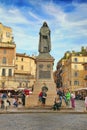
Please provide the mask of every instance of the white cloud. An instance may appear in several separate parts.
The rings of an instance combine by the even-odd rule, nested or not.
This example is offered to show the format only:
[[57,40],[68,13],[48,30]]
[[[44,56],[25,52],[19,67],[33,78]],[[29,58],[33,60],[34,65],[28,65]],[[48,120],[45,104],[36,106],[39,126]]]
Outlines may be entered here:
[[51,3],[47,5],[43,5],[43,10],[49,15],[53,17],[55,22],[53,23],[57,24],[59,23],[63,24],[65,22],[66,18],[66,14],[61,10],[60,6],[55,6],[55,5]]
[[[28,50],[32,50],[35,49],[33,50],[37,49],[38,39],[38,37],[37,36],[33,36],[25,31],[27,30],[25,29],[24,29],[17,27],[15,27],[13,28],[14,32],[14,40],[16,43],[18,49],[22,49],[23,51],[23,49],[26,50],[30,51]],[[32,47],[31,48],[31,46],[32,46]],[[21,47],[22,48],[20,48],[20,47]]]
[[[25,24],[29,24],[29,21],[25,18],[27,17],[23,16],[19,9],[15,8],[10,8],[10,9],[0,6],[0,19],[1,19],[3,23],[15,24],[18,23],[16,24],[20,23],[23,24],[21,23]],[[4,16],[5,16],[5,17],[4,18]]]
[[30,11],[28,12],[30,16],[31,16],[35,19],[39,21],[42,21],[42,19],[37,15]]
[[58,5],[56,7],[55,5],[51,3],[52,4],[47,5],[43,5],[43,8],[46,13],[54,18],[54,21],[53,21],[57,26],[60,25],[66,28],[70,28],[71,26],[71,28],[75,26],[75,27],[78,26],[83,25],[87,25],[87,12],[86,14],[87,10],[87,4],[80,4],[82,5],[78,4],[74,4],[73,6],[75,6],[75,11],[70,12],[68,13],[64,12],[64,9],[61,9],[63,8]]

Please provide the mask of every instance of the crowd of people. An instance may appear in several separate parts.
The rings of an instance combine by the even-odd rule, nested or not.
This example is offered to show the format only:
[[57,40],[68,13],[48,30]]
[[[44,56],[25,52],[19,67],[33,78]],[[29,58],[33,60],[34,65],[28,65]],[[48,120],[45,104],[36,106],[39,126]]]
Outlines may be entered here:
[[[75,100],[76,99],[75,94],[74,92],[69,90],[70,89],[65,88],[67,89],[63,89],[62,87],[58,88],[56,90],[56,96],[53,103],[52,109],[55,110],[60,110],[60,109],[63,105],[64,102],[67,107],[75,109],[76,105]],[[25,101],[26,95],[23,91],[21,94],[21,98],[17,98],[19,97],[16,95],[12,98],[11,97],[10,99],[11,95],[10,93],[0,93],[0,108],[3,109],[8,109],[10,106],[17,107],[20,105],[25,106]],[[44,107],[46,103],[47,95],[48,87],[47,89],[46,84],[43,85],[45,86],[43,86],[41,91],[38,96],[38,104]],[[85,98],[84,102],[86,110],[87,110],[87,96],[85,96]]]
[[9,93],[0,93],[0,107],[2,110],[6,109],[6,110],[12,106],[15,107],[19,107],[17,106],[21,105],[25,106],[25,95],[22,91],[21,96],[21,98],[20,98],[16,95],[12,98],[11,99],[11,94]]
[[[59,88],[57,88],[57,97],[56,95],[53,107],[54,110],[59,110],[62,105],[62,100],[64,100],[67,107],[69,107],[75,109],[76,105],[75,100],[77,99],[75,95],[75,92],[74,91],[70,91],[68,88],[64,89],[61,87]],[[87,94],[85,94],[84,102],[85,106],[86,111],[87,109]]]
[[63,99],[67,107],[72,107],[74,110],[75,106],[75,96],[74,92],[70,92],[69,89],[64,89],[61,87],[59,88],[57,88],[57,96],[55,98],[53,108],[55,110],[59,110],[63,104]]
[[[65,102],[66,107],[70,108],[75,109],[76,105],[75,101],[76,99],[75,92],[73,91],[71,91],[67,88],[65,89],[61,87],[60,87],[56,89],[56,96],[54,100],[54,103],[52,107],[53,110],[60,110],[60,109],[63,105]],[[39,105],[45,106],[46,102],[47,94],[47,90],[43,90],[39,93],[38,97],[38,101]],[[84,102],[86,110],[87,110],[87,97],[85,94],[85,98]]]
[[[70,107],[71,106],[74,110],[75,106],[75,96],[74,92],[70,92],[69,89],[65,89],[65,90],[61,87],[59,88],[57,88],[56,92],[57,90],[57,94],[54,100],[53,110],[54,109],[55,110],[59,110],[63,103],[63,99],[64,101],[66,105],[66,106]],[[47,89],[46,91],[45,89],[41,91],[38,96],[38,101],[40,105],[45,106],[46,102],[47,94]]]

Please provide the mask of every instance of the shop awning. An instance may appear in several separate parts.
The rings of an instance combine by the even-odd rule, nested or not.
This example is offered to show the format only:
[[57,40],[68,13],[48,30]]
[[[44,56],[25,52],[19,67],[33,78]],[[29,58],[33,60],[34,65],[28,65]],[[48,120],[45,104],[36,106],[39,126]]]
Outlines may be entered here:
[[79,88],[74,91],[76,91],[87,90],[87,88]]

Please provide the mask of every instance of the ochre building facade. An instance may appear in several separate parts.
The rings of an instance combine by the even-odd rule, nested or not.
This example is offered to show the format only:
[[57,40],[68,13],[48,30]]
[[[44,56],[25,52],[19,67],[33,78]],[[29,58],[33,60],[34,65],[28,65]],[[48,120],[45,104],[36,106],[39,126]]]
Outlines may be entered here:
[[58,62],[57,67],[57,71],[56,69],[54,76],[55,74],[56,79],[55,77],[55,80],[57,87],[61,87],[68,88],[73,91],[76,90],[78,90],[80,88],[87,87],[87,83],[86,83],[87,81],[83,79],[85,79],[87,75],[86,65],[87,67],[87,48],[85,49],[83,50],[85,50],[83,54],[82,51],[78,53],[69,52],[65,53],[64,57]]
[[36,70],[35,57],[33,56],[29,56],[24,53],[25,54],[16,53],[16,45],[13,39],[12,29],[10,27],[4,26],[1,22],[0,25],[0,89],[3,90],[1,89],[5,90],[9,90],[13,89],[15,90],[19,87],[28,87],[32,86],[32,85],[35,80],[35,74]]

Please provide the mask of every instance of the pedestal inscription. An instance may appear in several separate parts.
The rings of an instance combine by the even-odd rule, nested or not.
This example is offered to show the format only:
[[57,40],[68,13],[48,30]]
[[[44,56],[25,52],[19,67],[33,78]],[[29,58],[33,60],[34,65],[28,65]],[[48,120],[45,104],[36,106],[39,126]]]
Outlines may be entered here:
[[51,72],[49,71],[44,71],[40,70],[39,73],[39,79],[50,79],[51,77]]

